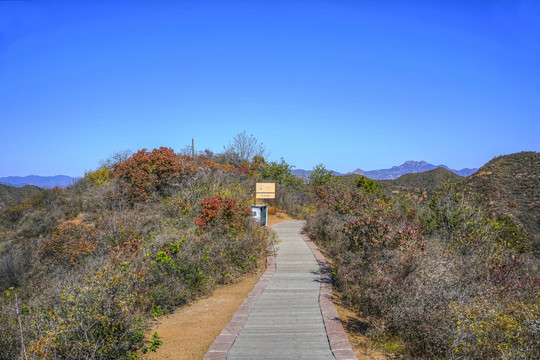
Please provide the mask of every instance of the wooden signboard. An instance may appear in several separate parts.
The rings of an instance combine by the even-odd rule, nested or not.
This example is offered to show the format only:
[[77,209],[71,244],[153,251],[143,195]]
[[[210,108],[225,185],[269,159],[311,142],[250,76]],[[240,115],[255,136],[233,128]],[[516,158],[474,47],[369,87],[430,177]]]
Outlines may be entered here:
[[276,184],[274,183],[256,183],[256,192],[265,193],[275,193]]
[[274,199],[275,197],[275,193],[256,193],[256,198],[259,199]]
[[256,199],[275,199],[275,183],[256,183]]
[[275,199],[275,202],[277,202],[276,193],[276,183],[257,183],[256,181],[255,186],[255,197],[254,201],[256,202],[256,199]]

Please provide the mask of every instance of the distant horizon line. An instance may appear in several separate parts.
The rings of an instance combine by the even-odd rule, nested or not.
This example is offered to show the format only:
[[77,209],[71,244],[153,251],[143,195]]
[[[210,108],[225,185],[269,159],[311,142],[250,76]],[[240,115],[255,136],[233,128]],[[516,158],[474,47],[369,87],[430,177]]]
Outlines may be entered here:
[[[443,164],[434,165],[424,160],[415,161],[417,160],[407,160],[402,163],[398,165],[394,165],[387,168],[379,168],[367,170],[363,169],[359,167],[345,172],[332,169],[326,169],[329,171],[345,175],[354,173],[354,172],[359,170],[367,172],[374,171],[382,170],[386,170],[406,164],[411,162],[418,163],[425,163],[437,167],[446,167],[450,169],[449,165]],[[76,179],[84,177],[84,175],[73,176],[69,175],[62,174],[48,175],[41,175],[31,174],[29,175],[14,175],[0,176],[0,183],[2,183],[1,180],[5,178],[17,178],[40,177],[46,178],[57,177],[62,176],[71,178]],[[469,170],[478,170],[480,167],[474,167],[470,168],[468,167],[464,167],[459,169],[451,169],[456,171]],[[303,168],[299,168],[293,165],[295,167],[291,170],[311,171],[317,164],[312,167],[313,168],[307,169]]]

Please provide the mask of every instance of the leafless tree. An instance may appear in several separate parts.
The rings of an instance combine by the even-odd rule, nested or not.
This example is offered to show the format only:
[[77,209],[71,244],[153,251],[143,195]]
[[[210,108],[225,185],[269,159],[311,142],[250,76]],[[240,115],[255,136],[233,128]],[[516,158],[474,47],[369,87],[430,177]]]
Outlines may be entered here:
[[132,151],[128,149],[116,152],[111,155],[106,159],[100,161],[100,168],[107,168],[111,170],[113,169],[113,165],[116,164],[121,163],[129,158],[133,155]]
[[255,156],[267,157],[268,155],[263,143],[261,143],[252,135],[248,135],[246,131],[244,131],[235,135],[235,136],[226,148],[224,154],[228,161],[231,163],[239,165],[244,162],[250,162],[253,158]]

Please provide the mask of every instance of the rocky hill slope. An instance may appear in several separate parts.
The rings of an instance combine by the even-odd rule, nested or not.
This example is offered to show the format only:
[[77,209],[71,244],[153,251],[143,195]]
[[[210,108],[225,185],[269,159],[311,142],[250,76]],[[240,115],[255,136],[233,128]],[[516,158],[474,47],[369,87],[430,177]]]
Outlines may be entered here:
[[467,179],[467,185],[484,196],[493,210],[509,215],[523,225],[524,229],[536,235],[540,234],[540,152],[521,152],[513,154],[496,157],[480,168],[478,172]]

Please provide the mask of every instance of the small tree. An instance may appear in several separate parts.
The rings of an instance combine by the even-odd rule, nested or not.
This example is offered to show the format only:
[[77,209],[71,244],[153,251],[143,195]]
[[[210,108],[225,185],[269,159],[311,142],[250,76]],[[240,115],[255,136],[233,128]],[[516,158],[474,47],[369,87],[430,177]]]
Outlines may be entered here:
[[317,186],[329,185],[335,181],[335,175],[333,175],[331,171],[328,171],[322,163],[315,166],[312,171],[308,178],[309,184]]
[[255,156],[264,158],[268,155],[263,144],[258,141],[259,140],[252,135],[247,135],[246,131],[237,134],[225,149],[223,154],[225,162],[238,166],[246,163],[250,163]]
[[133,154],[132,150],[127,149],[125,150],[119,151],[114,153],[107,158],[103,160],[100,161],[99,164],[100,165],[98,170],[107,169],[111,172],[114,168],[113,164],[119,164],[125,161],[130,158]]
[[373,193],[381,195],[382,193],[377,182],[376,181],[360,175],[360,176],[357,181],[357,187],[365,193],[368,194],[373,194]]
[[274,180],[282,184],[289,186],[296,186],[300,185],[302,181],[290,172],[294,167],[294,166],[287,164],[282,157],[280,162],[271,162],[268,164],[264,164],[261,173],[263,179],[267,179]]

